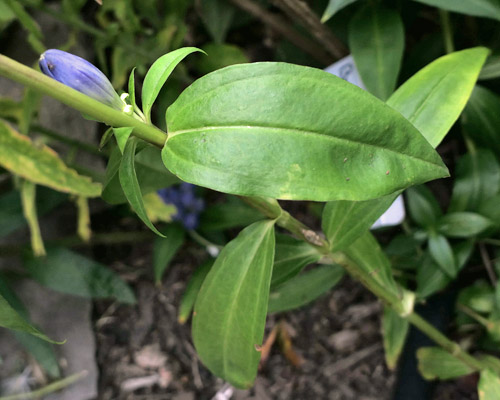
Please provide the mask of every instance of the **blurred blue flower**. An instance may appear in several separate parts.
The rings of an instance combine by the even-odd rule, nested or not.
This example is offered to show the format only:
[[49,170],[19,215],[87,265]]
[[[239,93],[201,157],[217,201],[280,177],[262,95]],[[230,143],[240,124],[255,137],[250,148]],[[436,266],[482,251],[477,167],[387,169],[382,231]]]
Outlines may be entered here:
[[199,215],[205,208],[204,199],[196,197],[195,190],[195,186],[191,184],[183,182],[178,187],[170,187],[158,190],[158,194],[166,204],[173,204],[177,210],[177,214],[174,215],[174,220],[181,222],[186,229],[191,230],[196,229],[199,223]]
[[105,75],[96,67],[82,58],[72,54],[56,49],[51,49],[40,55],[39,65],[42,72],[46,75],[82,93],[116,109],[122,111],[126,105],[120,98]]

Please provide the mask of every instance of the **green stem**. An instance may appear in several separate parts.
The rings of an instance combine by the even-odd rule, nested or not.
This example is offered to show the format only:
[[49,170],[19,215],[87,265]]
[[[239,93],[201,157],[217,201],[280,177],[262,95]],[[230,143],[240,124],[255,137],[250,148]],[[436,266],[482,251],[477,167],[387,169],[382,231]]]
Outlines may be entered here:
[[0,400],[19,400],[38,399],[42,397],[52,393],[60,390],[72,384],[88,375],[88,371],[84,370],[84,371],[74,374],[68,377],[54,382],[40,389],[31,392],[5,396],[0,398]]
[[167,137],[165,133],[152,125],[146,124],[139,120],[127,115],[85,95],[35,70],[13,60],[3,55],[0,55],[0,74],[10,79],[48,95],[77,110],[111,126],[134,127],[134,135],[159,147],[163,147]]
[[439,13],[443,32],[443,38],[444,42],[445,50],[447,54],[454,52],[453,33],[450,19],[449,12],[445,10],[439,9]]

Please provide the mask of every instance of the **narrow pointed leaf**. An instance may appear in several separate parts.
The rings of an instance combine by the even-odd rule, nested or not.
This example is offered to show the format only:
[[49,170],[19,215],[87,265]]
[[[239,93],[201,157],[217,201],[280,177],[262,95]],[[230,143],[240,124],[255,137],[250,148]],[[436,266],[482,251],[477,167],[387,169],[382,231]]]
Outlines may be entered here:
[[382,323],[383,342],[384,346],[386,363],[389,369],[394,370],[405,343],[409,327],[409,322],[400,316],[393,310],[389,307],[385,305]]
[[275,313],[295,309],[305,305],[313,301],[325,293],[338,283],[345,274],[344,268],[336,265],[325,265],[300,274],[285,282],[274,289],[269,296],[269,302],[268,313]]
[[126,145],[124,153],[120,163],[119,172],[119,180],[124,194],[132,207],[142,221],[154,232],[159,236],[164,237],[164,235],[160,233],[150,221],[146,211],[142,197],[142,193],[138,181],[135,169],[135,152],[137,145],[137,139],[133,137],[129,139]]
[[434,261],[438,264],[442,271],[446,273],[450,278],[454,278],[458,272],[455,257],[452,249],[450,244],[446,238],[442,235],[438,234],[432,234],[429,238],[428,244],[429,252]]
[[481,69],[490,51],[483,47],[477,47],[446,55],[436,60],[418,72],[401,86],[386,103],[397,110],[404,116],[420,131],[433,147],[437,147],[458,118],[469,98]]
[[288,235],[278,234],[276,237],[276,248],[272,276],[271,287],[275,287],[286,281],[296,275],[306,266],[318,261],[322,256],[316,248],[305,242],[294,238]]
[[259,348],[262,344],[266,317],[274,251],[274,221],[267,220],[255,223],[246,228],[222,250],[202,285],[195,304],[192,329],[194,343],[201,360],[213,373],[239,388],[249,388],[255,379],[260,358]]
[[0,122],[0,166],[11,172],[37,184],[46,186],[61,192],[90,197],[96,197],[100,195],[101,191],[101,184],[92,182],[90,178],[80,175],[75,171],[67,167],[54,151],[45,145],[35,145],[27,136],[19,134],[4,122]]
[[4,297],[0,295],[0,327],[28,333],[49,342],[54,343],[60,343],[50,339],[47,336],[31,325],[18,314],[9,304],[4,298]]
[[188,47],[184,48],[181,48],[168,53],[156,60],[151,67],[145,77],[142,90],[142,103],[143,111],[147,119],[149,120],[152,106],[156,99],[161,89],[176,66],[188,55],[201,50],[193,47]]
[[163,160],[168,169],[185,181],[224,192],[243,195],[298,200],[365,200],[389,194],[408,186],[447,175],[447,170],[438,155],[408,121],[366,92],[326,72],[306,67],[281,63],[256,63],[231,66],[212,73],[198,80],[185,90],[167,111],[168,138],[162,153]]
[[401,65],[404,47],[404,29],[402,21],[397,11],[385,7],[378,4],[369,3],[355,14],[349,25],[349,45],[358,70],[363,82],[368,91],[384,101],[391,95],[395,88]]
[[434,347],[421,347],[417,352],[418,368],[423,377],[428,380],[439,379],[443,380],[456,378],[465,375],[467,375],[474,372],[474,370],[442,348]]
[[359,236],[366,232],[387,208],[393,203],[398,194],[392,194],[381,198],[359,202],[349,201],[342,201],[328,202],[325,206],[322,217],[322,229],[330,243],[332,251],[343,250],[356,240]]
[[365,275],[376,281],[380,286],[391,292],[395,295],[399,296],[400,292],[393,278],[389,259],[383,251],[374,236],[370,232],[366,232],[361,236],[345,250],[346,255],[354,262],[355,262]]

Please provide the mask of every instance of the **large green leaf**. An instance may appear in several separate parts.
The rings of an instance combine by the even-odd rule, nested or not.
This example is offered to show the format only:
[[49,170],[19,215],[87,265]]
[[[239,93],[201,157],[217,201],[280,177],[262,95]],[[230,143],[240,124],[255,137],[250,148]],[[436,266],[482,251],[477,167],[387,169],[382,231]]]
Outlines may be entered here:
[[31,325],[12,308],[2,295],[0,295],[0,326],[5,328],[28,333],[49,342],[54,343],[58,343],[48,338],[47,336]]
[[477,235],[492,226],[492,221],[479,214],[471,212],[457,212],[453,213],[449,213],[440,218],[437,225],[437,230],[442,234],[448,237],[457,238],[466,238]]
[[450,278],[454,278],[457,274],[457,263],[451,246],[447,239],[442,235],[434,233],[429,236],[428,245],[428,249],[431,256],[434,260],[439,266]]
[[424,379],[430,380],[438,378],[443,380],[456,378],[474,372],[474,370],[442,348],[434,347],[422,347],[417,350],[418,368]]
[[500,19],[500,0],[414,0],[416,1],[443,9],[459,13],[475,16],[497,19]]
[[334,265],[325,265],[305,272],[292,278],[279,286],[270,293],[269,298],[269,302],[268,313],[275,313],[295,309],[307,304],[316,299],[325,293],[338,283],[345,273],[342,267]]
[[144,80],[142,91],[142,103],[143,111],[147,119],[150,119],[151,108],[161,89],[176,66],[188,55],[201,50],[193,47],[188,47],[175,50],[164,55],[155,61],[149,70]]
[[162,153],[163,160],[168,169],[183,180],[223,192],[243,195],[298,200],[365,200],[386,195],[411,185],[447,175],[447,170],[438,156],[408,121],[368,93],[326,72],[306,67],[281,63],[256,63],[231,66],[210,74],[198,80],[185,90],[167,111],[168,138]]
[[361,235],[369,229],[380,216],[394,201],[397,195],[392,194],[381,198],[359,202],[349,201],[341,201],[328,202],[325,206],[322,216],[322,229],[330,243],[333,251],[342,250],[347,247],[357,239]]
[[478,211],[480,207],[500,191],[500,165],[492,151],[485,149],[476,149],[475,151],[465,154],[459,161],[456,166],[453,192],[449,207],[447,212],[474,211]]
[[322,16],[321,20],[323,23],[330,19],[336,13],[342,9],[350,4],[358,0],[329,0],[329,2]]
[[29,256],[25,260],[24,264],[33,279],[43,285],[60,292],[90,298],[113,298],[121,302],[129,304],[135,303],[135,298],[133,293],[129,286],[117,275],[105,266],[74,252],[64,248],[52,248],[47,250],[47,256],[37,258]]
[[323,256],[316,248],[305,242],[294,238],[288,235],[278,234],[276,237],[276,248],[272,276],[271,287],[277,286],[296,275],[307,265],[318,261]]
[[158,231],[149,219],[144,204],[141,191],[135,169],[135,153],[138,141],[135,137],[131,137],[127,142],[125,147],[123,156],[120,163],[119,170],[119,180],[124,193],[129,203],[141,220],[154,232],[159,236],[164,237],[164,235]]
[[389,307],[385,305],[382,321],[383,344],[384,346],[386,362],[389,369],[394,370],[405,343],[409,328],[409,321],[399,315]]
[[213,373],[240,388],[247,388],[251,386],[255,378],[260,357],[259,347],[262,343],[266,317],[275,243],[274,234],[274,221],[267,220],[254,223],[246,228],[222,250],[202,285],[195,304],[192,329],[193,340],[199,356],[202,361]]
[[468,101],[482,66],[489,52],[486,48],[478,47],[449,54],[440,58],[428,65],[403,84],[388,100],[387,104],[397,110],[404,116],[420,131],[433,147],[437,147],[459,116]]
[[377,3],[369,3],[355,14],[349,25],[349,45],[357,68],[364,84],[368,91],[384,101],[391,95],[395,88],[401,65],[404,47],[404,29],[402,21],[397,11],[385,7]]
[[381,248],[374,236],[370,232],[366,232],[347,248],[345,252],[349,259],[356,263],[365,275],[376,281],[381,287],[399,297],[400,292],[393,278],[391,268],[390,261]]
[[487,370],[481,371],[480,378],[478,385],[479,400],[496,400],[500,398],[500,378],[497,373],[490,369],[485,369]]
[[476,86],[473,91],[469,101],[464,111],[462,121],[465,131],[474,141],[483,146],[492,150],[499,158],[500,150],[500,114],[498,111],[500,108],[500,97],[490,90],[480,86]]
[[27,136],[18,133],[5,123],[0,121],[0,165],[11,172],[37,184],[47,186],[58,191],[88,197],[98,197],[101,193],[101,185],[93,182],[87,177],[81,176],[75,171],[67,167],[54,151],[47,146],[34,144]]

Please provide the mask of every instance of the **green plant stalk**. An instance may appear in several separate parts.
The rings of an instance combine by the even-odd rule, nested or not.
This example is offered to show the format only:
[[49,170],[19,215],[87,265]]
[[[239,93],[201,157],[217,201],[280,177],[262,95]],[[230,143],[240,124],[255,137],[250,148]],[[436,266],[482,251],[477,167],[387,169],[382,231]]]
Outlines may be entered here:
[[[154,145],[163,147],[167,136],[157,128],[106,106],[80,93],[53,80],[34,70],[12,60],[0,54],[0,74],[6,77],[49,95],[82,112],[111,126],[123,127],[128,126],[134,126],[134,135]],[[244,200],[268,217],[277,219],[277,224],[315,247],[322,253],[328,256],[335,262],[342,266],[380,299],[399,312],[403,307],[401,299],[383,288],[368,274],[351,261],[342,253],[332,253],[327,241],[285,211],[278,212],[276,204],[264,199],[245,197]],[[435,342],[475,370],[481,370],[490,367],[461,349],[459,345],[449,339],[415,312],[410,312],[404,316],[414,325]]]

